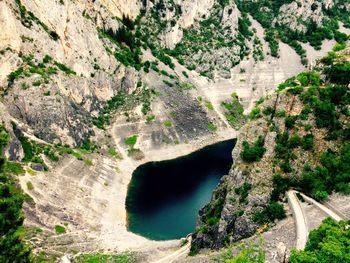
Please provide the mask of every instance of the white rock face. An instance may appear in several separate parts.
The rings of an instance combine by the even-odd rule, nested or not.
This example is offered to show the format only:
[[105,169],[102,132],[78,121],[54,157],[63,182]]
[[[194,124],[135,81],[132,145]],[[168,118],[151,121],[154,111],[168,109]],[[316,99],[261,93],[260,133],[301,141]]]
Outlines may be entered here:
[[166,47],[171,49],[175,48],[176,44],[180,42],[183,36],[183,31],[180,27],[179,24],[177,24],[173,27],[168,29],[165,33],[163,38]]
[[0,2],[0,24],[1,28],[0,33],[0,50],[9,47],[18,52],[21,44],[21,40],[16,27],[16,19],[14,15],[11,11],[7,4],[4,2]]
[[93,4],[97,4],[100,3],[104,6],[115,16],[119,18],[121,18],[124,16],[134,19],[136,18],[140,11],[140,7],[141,1],[137,0],[101,0],[93,1],[79,0],[80,4],[88,5],[92,3],[93,2],[97,2]]
[[213,6],[215,2],[215,0],[178,0],[177,3],[181,6],[182,12],[182,14],[179,20],[179,25],[183,28],[187,28],[191,26],[194,22],[194,20],[200,17],[209,15],[210,14],[210,10]]
[[295,31],[306,32],[307,29],[305,25],[300,24],[300,19],[303,21],[310,20],[314,22],[318,25],[321,25],[324,18],[322,7],[327,9],[332,7],[335,1],[331,0],[324,0],[320,1],[312,0],[303,0],[299,1],[293,1],[292,3],[283,5],[280,9],[279,15],[274,22],[286,25]]
[[[181,9],[181,16],[177,19],[176,23],[173,27],[168,29],[162,37],[165,47],[172,49],[176,46],[176,44],[180,42],[183,36],[183,29],[187,28],[193,25],[196,19],[203,17],[208,17],[213,6],[216,0],[193,0],[195,1],[187,0],[179,0],[175,3],[177,3]],[[166,19],[169,20],[173,18],[174,14],[169,12],[165,15],[167,15]]]

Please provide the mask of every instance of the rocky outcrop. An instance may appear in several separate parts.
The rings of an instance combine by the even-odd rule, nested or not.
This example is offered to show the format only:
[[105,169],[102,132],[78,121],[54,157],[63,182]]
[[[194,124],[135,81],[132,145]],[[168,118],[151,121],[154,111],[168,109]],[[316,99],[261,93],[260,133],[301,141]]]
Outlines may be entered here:
[[[339,185],[335,187],[324,176],[336,176],[335,168],[328,163],[330,156],[334,162],[340,159],[348,142],[347,137],[349,118],[348,113],[341,113],[341,109],[349,96],[348,82],[340,82],[336,78],[332,80],[327,74],[328,70],[325,64],[319,63],[312,73],[302,73],[280,85],[280,91],[261,100],[255,107],[250,115],[251,120],[240,129],[236,146],[233,152],[233,165],[228,175],[223,178],[213,194],[211,202],[200,211],[196,232],[193,236],[192,251],[204,248],[219,248],[225,245],[253,235],[260,228],[260,232],[270,220],[276,220],[283,212],[276,212],[277,202],[283,200],[283,193],[290,187],[297,188],[318,199],[325,198],[334,191],[341,191],[342,178],[334,183]],[[334,60],[339,66],[349,62],[349,48],[336,55]],[[321,113],[327,105],[331,108],[325,115]],[[339,98],[332,97],[339,93],[343,94]],[[334,86],[335,82],[344,86]],[[346,178],[344,184],[349,183]],[[275,210],[269,208],[273,206]]]

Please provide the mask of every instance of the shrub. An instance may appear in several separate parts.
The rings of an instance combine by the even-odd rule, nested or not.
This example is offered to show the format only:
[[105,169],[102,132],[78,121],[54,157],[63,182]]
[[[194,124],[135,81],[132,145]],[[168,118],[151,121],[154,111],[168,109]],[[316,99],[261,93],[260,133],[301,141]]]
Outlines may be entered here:
[[280,203],[273,201],[271,201],[268,205],[263,211],[255,213],[253,216],[253,221],[257,222],[257,223],[261,224],[269,222],[272,222],[277,219],[280,220],[286,217],[286,215],[283,207]]
[[260,114],[260,109],[258,108],[253,108],[249,115],[249,118],[252,119],[256,119],[262,117],[261,112]]
[[56,234],[59,234],[57,235],[65,233],[66,231],[65,227],[64,227],[60,225],[55,225],[55,230]]
[[206,100],[204,104],[205,104],[206,108],[211,111],[215,109],[214,108],[211,102]]
[[327,218],[322,223],[319,228],[315,229],[310,232],[308,241],[304,250],[305,251],[293,250],[289,259],[289,263],[312,263],[323,262],[327,263],[336,262],[348,262],[349,255],[348,248],[348,242],[350,234],[350,229],[347,223],[345,222],[336,223],[333,219]]
[[313,150],[314,146],[314,136],[312,134],[308,134],[304,136],[301,141],[301,145],[302,149],[308,151]]
[[267,107],[263,110],[263,114],[266,115],[270,115],[274,114],[275,111],[273,107],[269,106]]
[[346,61],[342,62],[340,62],[333,65],[328,68],[325,69],[325,73],[327,74],[327,79],[332,82],[335,83],[343,85],[348,86],[350,82],[350,62]]
[[124,142],[125,144],[131,147],[132,147],[136,144],[137,140],[137,135],[132,135],[134,136],[131,136],[125,139]]
[[328,197],[328,193],[325,191],[316,191],[314,195],[314,198],[319,201],[323,201],[327,199]]
[[208,123],[208,129],[211,131],[216,131],[217,130],[217,126],[213,123]]
[[92,160],[88,159],[84,159],[84,164],[87,166],[92,166],[93,164]]
[[27,189],[29,190],[33,190],[34,188],[34,187],[31,181],[29,181],[25,184],[27,185]]
[[242,186],[235,189],[235,193],[240,195],[239,202],[241,203],[245,203],[252,185],[250,183],[246,182],[244,182],[244,184]]
[[289,116],[285,118],[285,125],[287,129],[292,129],[294,126],[296,122],[297,118],[297,116]]
[[164,126],[168,128],[172,127],[172,122],[168,121],[165,121],[164,124]]
[[262,136],[259,136],[252,146],[246,141],[243,142],[243,148],[240,154],[240,156],[244,161],[248,162],[252,162],[259,161],[263,156],[266,151],[265,147],[264,149],[264,144],[265,142]]

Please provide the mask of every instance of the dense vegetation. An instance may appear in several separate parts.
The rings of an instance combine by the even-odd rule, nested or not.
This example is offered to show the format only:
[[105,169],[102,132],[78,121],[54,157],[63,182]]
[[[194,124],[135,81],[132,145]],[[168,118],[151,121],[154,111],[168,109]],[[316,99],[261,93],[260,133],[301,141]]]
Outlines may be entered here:
[[[52,76],[57,74],[59,70],[68,75],[77,75],[74,71],[67,66],[57,61],[53,60],[53,58],[48,55],[46,55],[42,58],[41,62],[34,58],[34,55],[30,55],[26,56],[20,56],[23,62],[22,66],[18,68],[12,72],[8,75],[8,86],[10,86],[17,80],[24,79],[36,74],[40,78],[33,82],[33,86],[39,86],[44,83],[48,84]],[[21,84],[22,89],[26,89],[30,87],[24,80]]]
[[226,101],[221,103],[222,107],[224,107],[226,111],[224,114],[226,118],[232,127],[237,128],[239,128],[244,122],[245,121],[244,110],[243,106],[240,103],[237,94],[233,93],[231,95],[231,99],[230,101]]
[[266,150],[264,147],[264,142],[265,144],[264,138],[261,136],[259,136],[257,140],[251,145],[246,141],[243,142],[243,148],[240,154],[241,158],[245,161],[248,162],[252,162],[259,161],[263,156]]
[[[350,194],[350,135],[349,116],[350,92],[347,86],[350,79],[350,63],[334,52],[330,52],[328,56],[322,59],[317,72],[305,72],[287,80],[279,86],[279,91],[292,100],[299,100],[303,107],[299,115],[276,112],[274,108],[270,106],[264,108],[258,105],[253,111],[251,118],[265,118],[269,126],[270,132],[276,132],[274,152],[272,163],[273,173],[273,190],[268,204],[263,210],[253,215],[253,220],[258,223],[273,221],[284,217],[283,207],[279,202],[288,188],[294,188],[309,195],[318,200],[325,200],[334,191]],[[264,154],[263,141],[261,136],[253,143],[243,142],[243,147],[240,156],[245,162],[258,162]],[[323,140],[322,145],[327,145],[329,141],[335,146],[320,150],[320,142],[316,142],[316,136],[318,141]],[[309,154],[310,158],[299,160],[303,153]],[[282,128],[276,125],[284,119]],[[321,130],[324,135],[320,137]],[[334,48],[339,50],[339,45]]]
[[26,198],[26,196],[22,193],[15,180],[14,176],[8,173],[5,168],[7,163],[6,159],[3,155],[3,151],[10,138],[3,125],[0,125],[0,212],[0,262],[9,263],[16,262],[21,263],[30,262],[30,250],[22,241],[24,230],[22,226],[24,217],[22,211],[22,205]]
[[[269,42],[271,55],[278,56],[278,44],[276,38],[290,45],[301,57],[303,64],[307,64],[306,56],[306,52],[298,42],[310,43],[316,50],[321,49],[322,41],[326,39],[334,39],[340,43],[345,43],[348,38],[346,34],[339,32],[338,20],[343,21],[347,27],[350,26],[348,13],[345,6],[346,0],[339,1],[332,7],[329,10],[322,6],[322,11],[325,15],[321,25],[319,25],[311,19],[304,20],[300,18],[296,21],[306,28],[305,32],[291,29],[289,25],[278,22],[274,23],[275,19],[280,15],[280,6],[294,2],[291,0],[267,1],[269,0],[256,1],[236,0],[238,7],[242,12],[250,13],[266,30],[265,40]],[[319,7],[316,3],[311,7],[313,11]]]
[[329,218],[323,221],[319,228],[311,231],[309,235],[309,239],[304,250],[305,251],[301,251],[293,250],[288,262],[295,263],[315,263],[324,262],[341,263],[350,261],[350,242],[349,244],[350,237],[350,233],[349,222],[343,222],[337,223]]
[[[323,71],[330,83],[321,84],[320,76],[316,73],[303,73],[294,78],[288,80],[280,86],[280,89],[288,88],[288,92],[299,96],[300,100],[304,103],[304,108],[300,114],[296,116],[287,116],[285,120],[286,131],[279,133],[276,139],[276,145],[275,150],[276,158],[281,161],[281,172],[286,173],[293,173],[292,160],[296,158],[295,153],[295,149],[300,148],[305,151],[314,151],[314,136],[312,132],[312,127],[305,123],[304,127],[305,131],[311,130],[301,137],[292,131],[297,129],[297,123],[307,120],[312,116],[315,118],[315,126],[319,129],[325,129],[327,132],[324,140],[333,142],[340,147],[336,150],[327,149],[319,155],[318,165],[312,168],[309,164],[305,164],[304,169],[300,177],[296,178],[289,176],[289,179],[281,180],[278,174],[275,177],[275,189],[285,190],[289,186],[295,187],[319,200],[326,199],[332,191],[340,191],[349,194],[350,190],[349,184],[350,180],[350,168],[349,164],[350,160],[349,127],[348,120],[350,116],[348,106],[350,103],[350,94],[349,90],[346,86],[350,78],[350,73],[349,62],[343,61],[337,62],[335,61],[324,67]],[[346,72],[346,74],[342,74],[334,75],[331,79],[329,72],[335,71]]]

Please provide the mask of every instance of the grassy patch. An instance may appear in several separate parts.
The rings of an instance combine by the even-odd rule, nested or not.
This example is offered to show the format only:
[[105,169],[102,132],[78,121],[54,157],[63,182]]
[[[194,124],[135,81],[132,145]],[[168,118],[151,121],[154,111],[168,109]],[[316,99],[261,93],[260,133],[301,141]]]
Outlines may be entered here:
[[21,164],[16,162],[10,162],[10,161],[5,164],[5,169],[4,167],[5,172],[17,175],[24,174],[25,172]]
[[77,263],[108,263],[112,262],[121,263],[135,263],[136,261],[135,257],[133,255],[129,254],[116,255],[96,254],[89,254],[85,255],[80,255],[76,260]]
[[165,127],[169,128],[173,126],[172,122],[168,121],[165,121],[164,124]]
[[84,159],[84,164],[87,166],[92,166],[93,164],[92,160],[88,159]]
[[132,147],[136,144],[137,140],[137,135],[133,135],[129,137],[124,140],[124,143],[129,146]]
[[211,111],[215,109],[214,108],[211,102],[206,100],[204,103],[205,107],[209,110]]
[[210,131],[216,131],[217,130],[217,126],[213,123],[208,123],[208,126],[207,126]]
[[60,225],[55,225],[55,233],[59,235],[60,234],[66,233],[66,231],[65,227],[64,227]]
[[33,190],[34,188],[34,187],[31,181],[29,181],[25,184],[27,185],[27,189],[29,190]]
[[118,151],[114,148],[110,148],[108,151],[109,155],[111,155],[113,157],[117,159],[122,159],[122,156],[119,151]]

